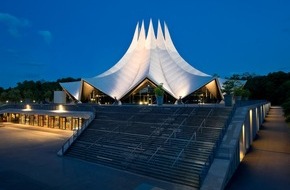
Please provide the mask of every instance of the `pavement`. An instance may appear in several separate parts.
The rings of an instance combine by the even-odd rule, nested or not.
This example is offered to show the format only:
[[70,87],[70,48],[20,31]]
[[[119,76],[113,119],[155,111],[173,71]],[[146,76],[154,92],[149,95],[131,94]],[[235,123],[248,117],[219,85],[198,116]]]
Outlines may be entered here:
[[[124,190],[159,190],[164,189],[169,190],[190,189],[190,188],[123,171],[67,157],[61,157],[57,156],[57,151],[73,132],[62,130],[7,123],[3,123],[0,127],[0,190],[18,190],[22,189],[39,190],[57,190],[68,189],[72,190],[85,189],[98,189],[107,190],[111,189]],[[244,158],[233,177],[226,188],[227,190],[246,189],[282,190],[290,189],[290,127],[284,122],[283,112],[281,107],[271,107],[271,108],[257,136],[257,139],[253,142],[252,147]]]
[[273,190],[286,190],[290,189],[290,126],[286,123],[283,115],[283,111],[281,107],[271,107],[268,114],[257,135],[257,136],[250,149],[239,166],[226,188],[228,190],[240,190],[245,189],[250,190],[254,189]]
[[173,189],[175,190],[188,189],[190,188],[179,185],[119,170],[67,157],[60,157],[56,154],[66,140],[72,135],[72,131],[69,131],[17,124],[7,123],[4,122],[0,129],[0,190],[21,190],[25,189],[34,190],[60,190],[65,189],[75,190],[84,189],[88,190],[92,189],[101,190],[150,190]]

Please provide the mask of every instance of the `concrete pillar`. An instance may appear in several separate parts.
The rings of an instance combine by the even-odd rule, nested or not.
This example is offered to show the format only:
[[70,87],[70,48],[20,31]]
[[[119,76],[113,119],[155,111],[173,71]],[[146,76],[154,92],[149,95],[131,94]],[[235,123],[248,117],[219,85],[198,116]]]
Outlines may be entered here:
[[246,152],[245,143],[246,145],[245,140],[246,142],[245,133],[246,133],[245,129],[245,125],[243,124],[241,131],[239,145],[239,149],[240,155],[239,153],[240,160],[241,162],[244,157]]
[[251,145],[254,137],[253,136],[253,111],[251,108],[249,111],[249,145]]
[[258,130],[257,121],[257,110],[258,109],[254,108],[252,110],[252,123],[253,127],[252,125],[253,129],[252,131],[253,137],[254,139]]

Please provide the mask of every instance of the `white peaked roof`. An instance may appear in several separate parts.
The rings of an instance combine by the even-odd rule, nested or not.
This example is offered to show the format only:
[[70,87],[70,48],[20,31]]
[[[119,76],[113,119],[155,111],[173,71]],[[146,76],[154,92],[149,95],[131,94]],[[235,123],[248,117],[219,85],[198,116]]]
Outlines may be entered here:
[[72,82],[60,83],[60,84],[62,87],[64,89],[72,96],[76,99],[79,100],[81,99],[81,88],[82,82],[80,81],[75,81],[77,82]]
[[[171,39],[169,31],[165,23],[164,24],[164,33],[162,30],[160,22],[158,21],[157,35],[155,35],[152,22],[150,19],[149,27],[146,35],[144,20],[141,25],[137,24],[132,41],[127,51],[124,55],[112,68],[101,74],[92,78],[85,78],[83,81],[98,89],[108,95],[119,100],[146,79],[148,79],[157,85],[162,83],[165,91],[177,99],[181,96],[183,98],[207,84],[215,79],[215,78],[196,69],[186,62],[178,53]],[[77,87],[81,87],[81,85],[77,83],[71,84],[71,86],[65,85],[62,82],[62,87],[66,89],[71,95],[75,96],[76,99],[80,100],[80,94],[77,93]]]

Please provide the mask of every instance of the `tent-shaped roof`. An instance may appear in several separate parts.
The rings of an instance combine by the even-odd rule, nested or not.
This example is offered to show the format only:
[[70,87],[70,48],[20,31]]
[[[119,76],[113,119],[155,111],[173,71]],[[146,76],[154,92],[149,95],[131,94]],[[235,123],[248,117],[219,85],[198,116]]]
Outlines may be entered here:
[[71,95],[69,96],[73,96],[76,100],[80,100],[81,98],[81,83],[82,85],[81,81],[77,81],[73,82],[69,82],[61,83],[60,84],[65,91]]
[[[111,97],[119,100],[140,84],[143,80],[148,79],[156,84],[163,84],[165,91],[177,99],[180,97],[185,97],[198,89],[216,79],[215,78],[196,69],[187,63],[178,53],[172,41],[166,24],[164,22],[164,33],[163,33],[160,22],[158,21],[157,35],[155,36],[153,25],[151,19],[150,21],[147,36],[143,21],[140,27],[138,22],[132,41],[127,51],[121,59],[111,68],[105,72],[95,77],[81,79],[86,83],[87,83]],[[78,83],[74,83],[69,86],[63,83],[62,82],[61,86],[65,89],[78,100],[80,100],[80,96],[76,92],[77,87],[82,86]]]

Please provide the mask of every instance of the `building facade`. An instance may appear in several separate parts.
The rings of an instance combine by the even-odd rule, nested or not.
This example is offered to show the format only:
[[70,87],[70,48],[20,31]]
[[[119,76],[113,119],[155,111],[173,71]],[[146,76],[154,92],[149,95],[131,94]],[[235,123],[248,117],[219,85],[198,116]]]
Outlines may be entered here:
[[75,101],[82,102],[95,102],[101,104],[110,104],[116,102],[135,104],[144,103],[153,105],[156,101],[154,93],[154,88],[162,83],[165,92],[164,97],[164,103],[172,104],[180,100],[187,103],[215,103],[223,99],[219,79],[202,72],[193,67],[180,56],[173,43],[168,29],[165,23],[163,30],[159,21],[156,36],[151,19],[149,24],[147,35],[143,21],[141,25],[137,24],[132,41],[127,51],[124,55],[113,67],[101,74],[91,78],[84,78],[79,81],[60,84],[69,97]]

